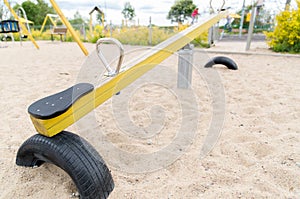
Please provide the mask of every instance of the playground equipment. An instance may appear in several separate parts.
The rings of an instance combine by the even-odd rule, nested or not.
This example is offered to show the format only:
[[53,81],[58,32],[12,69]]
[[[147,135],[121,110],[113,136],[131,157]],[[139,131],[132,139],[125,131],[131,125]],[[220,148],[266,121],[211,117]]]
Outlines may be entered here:
[[[30,23],[33,24],[33,22],[28,20],[27,15],[25,11],[22,7],[19,7],[18,10],[19,22],[22,23],[26,24],[27,29],[30,34],[31,34],[31,31],[29,25]],[[21,16],[21,15],[24,17],[23,19]]]
[[[201,23],[192,26],[154,47],[137,59],[122,67],[123,52],[122,45],[116,40],[110,38],[104,39],[100,39],[97,43],[97,53],[104,64],[108,72],[109,80],[97,88],[88,83],[79,83],[66,90],[39,100],[32,104],[28,109],[31,119],[36,129],[39,134],[33,136],[23,143],[18,151],[16,163],[21,166],[34,167],[39,166],[46,162],[52,163],[66,171],[71,177],[76,185],[81,198],[107,198],[114,187],[113,179],[105,163],[101,157],[89,143],[75,134],[65,131],[66,128],[78,120],[103,103],[124,88],[190,42],[196,37],[207,30],[221,19],[228,14],[227,11],[223,11],[209,17]],[[115,70],[110,67],[101,53],[101,44],[109,42],[116,44],[120,49],[119,63]],[[231,62],[219,62],[226,65]]]
[[89,54],[87,50],[83,44],[70,23],[64,15],[63,13],[57,4],[54,0],[50,0],[50,2],[57,13],[65,26],[67,27],[72,36],[79,46],[84,54],[87,56]]
[[63,41],[62,35],[63,36],[64,34],[65,38],[68,30],[66,27],[59,27],[57,26],[58,20],[60,20],[59,16],[54,14],[47,14],[42,25],[40,32],[42,34],[43,31],[48,20],[52,23],[53,27],[51,30],[51,40],[54,41],[54,39],[53,35],[58,35],[60,36],[60,40]]
[[53,35],[58,35],[60,36],[60,40],[63,41],[62,37],[63,35],[66,36],[67,30],[67,28],[65,27],[59,27],[57,26],[58,20],[60,20],[59,16],[54,14],[47,14],[43,22],[40,32],[40,34],[42,33],[46,24],[48,20],[48,18],[51,23],[52,23],[53,27],[51,30],[51,40],[54,41],[54,39]]
[[226,22],[227,21],[221,33],[220,34],[219,40],[223,40],[222,39],[225,34],[225,30],[229,30],[227,31],[230,32],[232,31],[232,28],[231,24],[233,23],[235,19],[240,18],[241,18],[241,16],[235,13],[233,13],[229,14],[226,18]]
[[[115,76],[111,81],[98,88],[86,96],[84,102],[78,101],[75,107],[73,107],[58,117],[45,120],[42,120],[38,118],[32,117],[31,118],[38,132],[49,137],[53,136],[57,134],[98,106],[135,80],[140,76],[167,58],[173,53],[180,49],[199,35],[209,28],[219,20],[226,16],[227,12],[221,12],[218,14],[212,15],[209,19],[200,24],[196,24],[181,32],[175,36],[158,45],[148,53],[146,58],[143,57],[129,65],[121,69],[119,74]],[[79,117],[75,119],[72,115],[76,113]]]
[[[26,24],[27,31],[31,34],[30,28],[29,25],[30,23],[33,24],[33,22],[28,20],[27,17],[25,10],[21,7],[20,8],[19,6],[17,14],[18,13],[19,20],[10,20],[12,19],[0,21],[0,33],[4,33],[5,34],[4,38],[8,37],[7,36],[7,33],[10,33],[10,38],[11,36],[12,41],[14,41],[14,37],[12,34],[12,33],[16,33],[18,32],[20,36],[20,40],[22,43],[22,39],[28,37],[28,35],[22,33],[24,32],[20,27],[19,23],[24,24]],[[24,18],[20,17],[23,16]],[[9,10],[8,13],[10,12]]]
[[58,22],[58,20],[60,20],[59,16],[55,14],[47,14],[45,18],[44,19],[42,26],[40,30],[40,33],[42,33],[46,24],[48,20],[51,22],[54,27],[56,27]]
[[[104,65],[108,73],[106,76],[111,77],[113,77],[119,74],[124,55],[124,49],[122,45],[117,39],[111,38],[102,38],[98,40],[96,46],[97,54],[100,59]],[[102,52],[100,46],[104,43],[110,43],[114,44],[118,47],[120,51],[119,60],[116,68],[115,71],[113,70],[106,60]]]
[[249,25],[247,40],[246,49],[244,50],[248,51],[250,48],[252,40],[254,28],[255,18],[256,20],[257,11],[259,7],[263,6],[264,1],[259,0],[255,3],[257,4],[253,4],[251,14],[251,19]]
[[[214,26],[216,25],[214,25],[210,27],[208,37],[208,44],[209,46],[214,45],[214,41],[216,38],[217,33],[215,33],[219,30]],[[210,14],[212,14],[216,13],[214,8],[213,7],[212,2],[214,1],[210,0]],[[225,0],[223,0],[222,3],[222,4],[217,11],[219,12],[224,11]]]
[[[7,16],[9,15],[9,13],[8,9],[3,9],[5,8],[1,6],[0,9],[1,16],[0,23],[0,34],[2,34],[4,34],[2,38],[2,35],[1,35],[1,39],[0,44],[3,39],[5,42],[9,36],[14,43],[14,38],[13,33],[16,33],[20,31],[20,27],[19,26],[18,21],[14,20],[11,20],[11,17]],[[4,46],[0,45],[0,47],[0,48],[4,48],[8,46]],[[10,36],[7,35],[9,34]]]
[[0,22],[0,33],[15,33],[20,31],[19,25],[18,21],[14,20],[4,20]]
[[92,25],[93,21],[92,14],[96,11],[100,14],[101,18],[101,22],[104,27],[104,20],[105,22],[104,16],[104,12],[102,12],[100,8],[97,6],[95,6],[89,14],[90,15],[90,19],[89,24],[90,34],[93,35],[93,27]]
[[[35,40],[34,39],[31,34],[27,29],[27,28],[23,23],[19,23],[19,25],[24,33],[24,34],[28,36],[28,37],[37,49],[39,49],[39,47]],[[4,0],[4,3],[7,7],[13,16],[17,21],[20,21],[20,19],[18,15],[16,13],[12,8],[9,3],[8,0]]]

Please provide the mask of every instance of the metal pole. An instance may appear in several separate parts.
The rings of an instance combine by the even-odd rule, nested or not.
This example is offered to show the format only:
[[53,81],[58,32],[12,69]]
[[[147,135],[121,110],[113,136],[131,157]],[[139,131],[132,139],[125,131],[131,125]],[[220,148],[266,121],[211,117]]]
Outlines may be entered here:
[[239,39],[240,37],[241,39],[243,26],[245,14],[245,0],[243,2],[243,4],[242,11],[240,24],[239,31]]
[[90,14],[89,26],[90,36],[93,37],[93,31],[92,18],[92,14]]
[[[25,10],[21,7],[19,7],[18,10],[22,12],[23,16],[24,17],[26,21],[26,25],[29,33],[31,34],[31,31],[29,25],[27,16]],[[20,12],[19,15],[21,16]]]
[[86,29],[85,28],[85,23],[83,23],[83,30],[84,40],[87,41]]
[[152,45],[152,22],[151,17],[150,15],[149,22],[149,45]]
[[253,34],[254,27],[256,15],[257,7],[253,5],[251,15],[251,20],[249,26],[247,41],[246,50],[247,52],[250,48],[251,42]]
[[188,89],[191,87],[192,75],[193,56],[193,50],[194,46],[191,44],[187,44],[187,45],[180,50],[179,49],[178,56],[179,54],[178,63],[178,71],[177,84],[177,88]]
[[286,0],[285,10],[288,11],[290,7],[291,0]]
[[112,39],[112,20],[110,20],[110,27],[109,25],[110,29],[110,36]]

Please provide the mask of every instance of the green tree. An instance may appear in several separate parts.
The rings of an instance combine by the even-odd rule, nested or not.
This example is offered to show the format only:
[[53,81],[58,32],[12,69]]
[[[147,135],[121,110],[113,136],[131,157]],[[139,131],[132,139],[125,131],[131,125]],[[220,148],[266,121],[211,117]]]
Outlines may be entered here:
[[2,20],[4,12],[4,8],[3,5],[0,5],[0,20]]
[[122,13],[126,21],[129,20],[134,20],[132,19],[136,16],[134,7],[129,3],[131,2],[126,2],[124,5],[124,10],[123,8]]
[[104,24],[105,20],[106,22],[104,14],[97,13],[96,17],[96,21],[100,23],[98,24]]
[[[39,11],[38,6],[34,3],[30,1],[26,1],[21,4],[21,6],[25,11],[28,19],[34,22],[35,25],[38,25],[37,16],[39,15]],[[18,9],[20,6],[17,7],[17,8]]]
[[167,19],[171,20],[171,22],[175,22],[182,23],[190,17],[193,11],[196,7],[196,6],[193,2],[193,0],[176,0],[174,4],[171,8],[167,16]]
[[13,9],[16,10],[21,6],[25,11],[28,19],[34,22],[36,26],[37,25],[42,25],[43,21],[47,14],[51,13],[53,14],[55,13],[54,9],[42,0],[37,0],[35,4],[31,1],[27,0],[28,1],[24,1],[20,6],[19,4],[15,5]]
[[85,23],[85,22],[80,13],[78,12],[80,11],[76,11],[76,13],[74,15],[73,19],[72,19],[68,21],[73,25],[80,25],[84,23]]
[[37,4],[39,11],[39,13],[37,21],[38,22],[37,25],[41,25],[43,23],[44,19],[45,18],[47,14],[54,14],[56,13],[53,8],[53,7],[48,5],[44,0],[37,0]]

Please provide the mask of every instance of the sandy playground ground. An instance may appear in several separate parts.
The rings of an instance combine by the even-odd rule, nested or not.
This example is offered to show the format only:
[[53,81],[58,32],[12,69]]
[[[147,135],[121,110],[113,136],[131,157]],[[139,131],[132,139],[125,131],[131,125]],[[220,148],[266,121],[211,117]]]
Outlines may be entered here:
[[[177,91],[176,86],[178,56],[173,55],[130,87],[97,108],[89,117],[95,121],[92,125],[86,120],[67,129],[84,137],[99,151],[111,170],[115,183],[115,188],[109,197],[114,199],[125,198],[289,198],[300,198],[300,126],[300,56],[280,56],[268,50],[265,42],[253,42],[249,53],[243,53],[246,44],[242,42],[218,42],[216,46],[208,50],[196,50],[194,56],[194,67],[192,83],[192,89],[188,91]],[[91,82],[98,84],[101,80],[102,73],[96,58],[92,56],[86,58],[75,43],[47,42],[38,42],[41,50],[36,50],[31,43],[24,42],[22,48],[19,44],[1,43],[0,54],[0,115],[0,199],[36,199],[71,198],[76,189],[68,175],[57,167],[47,164],[33,169],[16,166],[15,161],[17,150],[26,139],[35,134],[35,130],[27,113],[28,106],[36,100],[67,88],[78,82],[91,78]],[[221,125],[222,129],[213,149],[206,156],[201,156],[201,151],[212,122],[213,114],[221,114],[225,111],[223,117],[217,117],[217,125]],[[172,151],[172,160],[162,154],[146,161],[138,161],[136,154],[158,154],[174,142],[175,138],[184,133],[188,138],[179,151]],[[203,66],[212,56],[225,55],[235,60],[239,66],[239,70],[231,71],[222,66],[218,66],[212,69],[203,69]],[[179,92],[186,92],[194,100],[190,106],[194,111],[195,117],[191,117],[190,112],[184,112],[183,101],[179,96]],[[140,47],[126,46],[126,62],[145,50]],[[101,145],[103,139],[117,148],[111,151],[105,151]],[[123,160],[120,154],[123,150],[131,154],[130,160]],[[210,90],[209,85],[218,87],[220,96],[214,97],[214,91]],[[182,130],[183,122],[187,117],[190,127]],[[213,105],[216,101],[220,101],[221,105],[214,112]],[[90,53],[96,47],[91,44],[85,44]],[[134,165],[132,161],[140,162]],[[134,132],[141,134],[134,136]],[[148,137],[141,136],[148,133]]]

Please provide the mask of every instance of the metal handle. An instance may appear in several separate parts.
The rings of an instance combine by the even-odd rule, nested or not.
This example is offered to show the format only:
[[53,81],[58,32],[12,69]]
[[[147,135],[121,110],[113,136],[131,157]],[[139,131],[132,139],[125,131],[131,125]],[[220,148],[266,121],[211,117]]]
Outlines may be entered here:
[[[210,6],[211,14],[215,12],[212,6],[212,0],[210,0]],[[225,0],[223,0],[223,3],[220,9],[219,8],[219,12],[222,11],[223,8],[225,4]]]
[[[124,55],[124,50],[123,46],[117,39],[111,38],[102,38],[97,41],[96,46],[97,54],[100,59],[104,65],[106,69],[108,72],[108,76],[111,77],[112,77],[118,74],[120,70]],[[115,71],[113,70],[102,53],[101,48],[100,50],[100,45],[104,43],[110,43],[114,44],[119,48],[120,52],[118,64]]]

